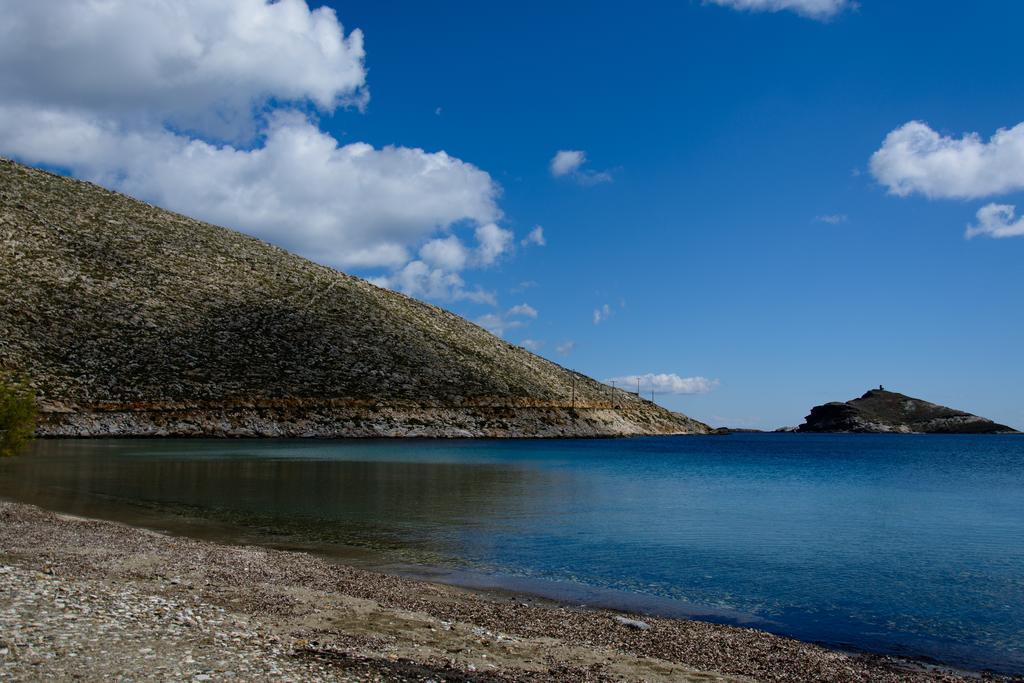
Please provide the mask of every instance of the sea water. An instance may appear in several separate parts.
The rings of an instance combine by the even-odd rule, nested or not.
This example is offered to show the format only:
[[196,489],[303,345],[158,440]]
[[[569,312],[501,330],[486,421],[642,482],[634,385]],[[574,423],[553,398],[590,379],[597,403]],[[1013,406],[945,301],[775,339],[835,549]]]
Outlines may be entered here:
[[506,587],[599,605],[751,625],[785,635],[869,651],[927,657],[952,665],[1024,673],[1024,436],[736,434],[725,436],[591,440],[457,441],[109,440],[39,441],[25,455],[0,461],[0,496],[70,513],[99,517],[220,541],[306,550],[371,566],[470,585]]

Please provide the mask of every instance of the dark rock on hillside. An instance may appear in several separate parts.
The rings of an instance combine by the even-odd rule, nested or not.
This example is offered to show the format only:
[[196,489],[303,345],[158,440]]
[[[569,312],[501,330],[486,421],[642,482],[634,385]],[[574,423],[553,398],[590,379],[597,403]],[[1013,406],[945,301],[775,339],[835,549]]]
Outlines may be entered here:
[[846,402],[834,402],[812,408],[804,423],[797,429],[801,432],[938,433],[1014,433],[1013,429],[984,418],[879,388],[869,391],[859,398]]
[[174,214],[92,185],[0,160],[0,368],[28,375],[40,398],[42,435],[391,436],[599,436],[708,432],[708,426],[566,369],[504,341],[453,314],[314,263],[245,235]]

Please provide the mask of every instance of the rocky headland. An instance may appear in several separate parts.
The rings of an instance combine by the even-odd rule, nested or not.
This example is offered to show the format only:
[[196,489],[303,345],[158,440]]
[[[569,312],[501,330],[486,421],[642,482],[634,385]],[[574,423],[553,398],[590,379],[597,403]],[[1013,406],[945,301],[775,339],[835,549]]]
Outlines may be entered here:
[[859,398],[846,402],[833,402],[814,407],[797,431],[804,432],[914,433],[965,433],[970,434],[1015,433],[1015,429],[978,416],[879,388],[869,391]]
[[251,237],[168,212],[99,187],[0,159],[0,369],[29,377],[40,401],[40,436],[84,436],[555,437],[706,433],[708,426],[567,369],[505,341],[454,314],[312,262]]

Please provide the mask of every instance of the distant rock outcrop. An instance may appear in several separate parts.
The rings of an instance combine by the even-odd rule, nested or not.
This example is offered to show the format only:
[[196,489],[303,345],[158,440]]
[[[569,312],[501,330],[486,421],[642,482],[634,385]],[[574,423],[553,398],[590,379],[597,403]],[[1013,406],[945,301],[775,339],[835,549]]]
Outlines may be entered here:
[[40,398],[40,434],[76,436],[122,435],[527,437],[707,433],[708,426],[569,370],[503,340],[453,314],[307,260],[253,238],[160,209],[92,185],[0,160],[0,367],[28,376]]
[[1015,429],[984,418],[879,388],[869,391],[859,398],[846,402],[833,402],[812,408],[811,412],[797,431],[804,432],[916,433],[1014,433]]

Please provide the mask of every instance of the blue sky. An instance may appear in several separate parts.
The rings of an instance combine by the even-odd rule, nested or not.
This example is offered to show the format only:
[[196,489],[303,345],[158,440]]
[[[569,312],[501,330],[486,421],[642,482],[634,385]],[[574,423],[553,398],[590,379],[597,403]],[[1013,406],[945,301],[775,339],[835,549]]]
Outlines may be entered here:
[[[764,428],[797,424],[813,404],[851,398],[878,384],[1024,428],[1024,326],[1021,258],[1024,248],[1024,132],[1024,96],[1019,36],[1024,4],[1005,2],[749,0],[757,11],[722,3],[340,2],[334,8],[348,62],[281,46],[296,73],[313,74],[292,89],[289,75],[239,91],[235,109],[177,83],[138,101],[112,96],[104,107],[10,76],[31,70],[0,50],[8,102],[0,98],[0,154],[55,168],[254,234],[482,321],[517,343],[531,339],[541,354],[600,379],[650,373],[676,374],[664,387],[659,402],[715,424]],[[189,205],[195,188],[169,186],[170,161],[156,158],[126,170],[109,159],[127,148],[130,128],[174,150],[187,139],[190,159],[230,148],[246,154],[330,136],[339,145],[369,143],[376,183],[418,183],[408,164],[442,164],[444,185],[422,187],[408,202],[426,221],[364,203],[378,191],[364,176],[325,176],[323,193],[291,200],[324,207],[336,196],[360,208],[347,223],[316,215],[324,229],[283,228],[222,198]],[[54,151],[14,125],[27,106],[68,114],[52,125],[73,138],[78,124],[120,131],[107,148],[73,154]],[[431,289],[404,270],[414,261],[448,279]],[[564,160],[568,173],[553,175],[551,161],[560,150],[586,153]],[[454,251],[423,253],[423,245],[455,235]],[[375,236],[385,232],[397,254],[381,258]],[[311,13],[310,33],[332,28],[324,13]],[[259,12],[263,0],[237,0],[243,11]],[[301,32],[305,2],[290,0]],[[381,226],[355,238],[353,225]],[[968,225],[988,229],[967,240]],[[539,225],[544,240],[526,238]]]

